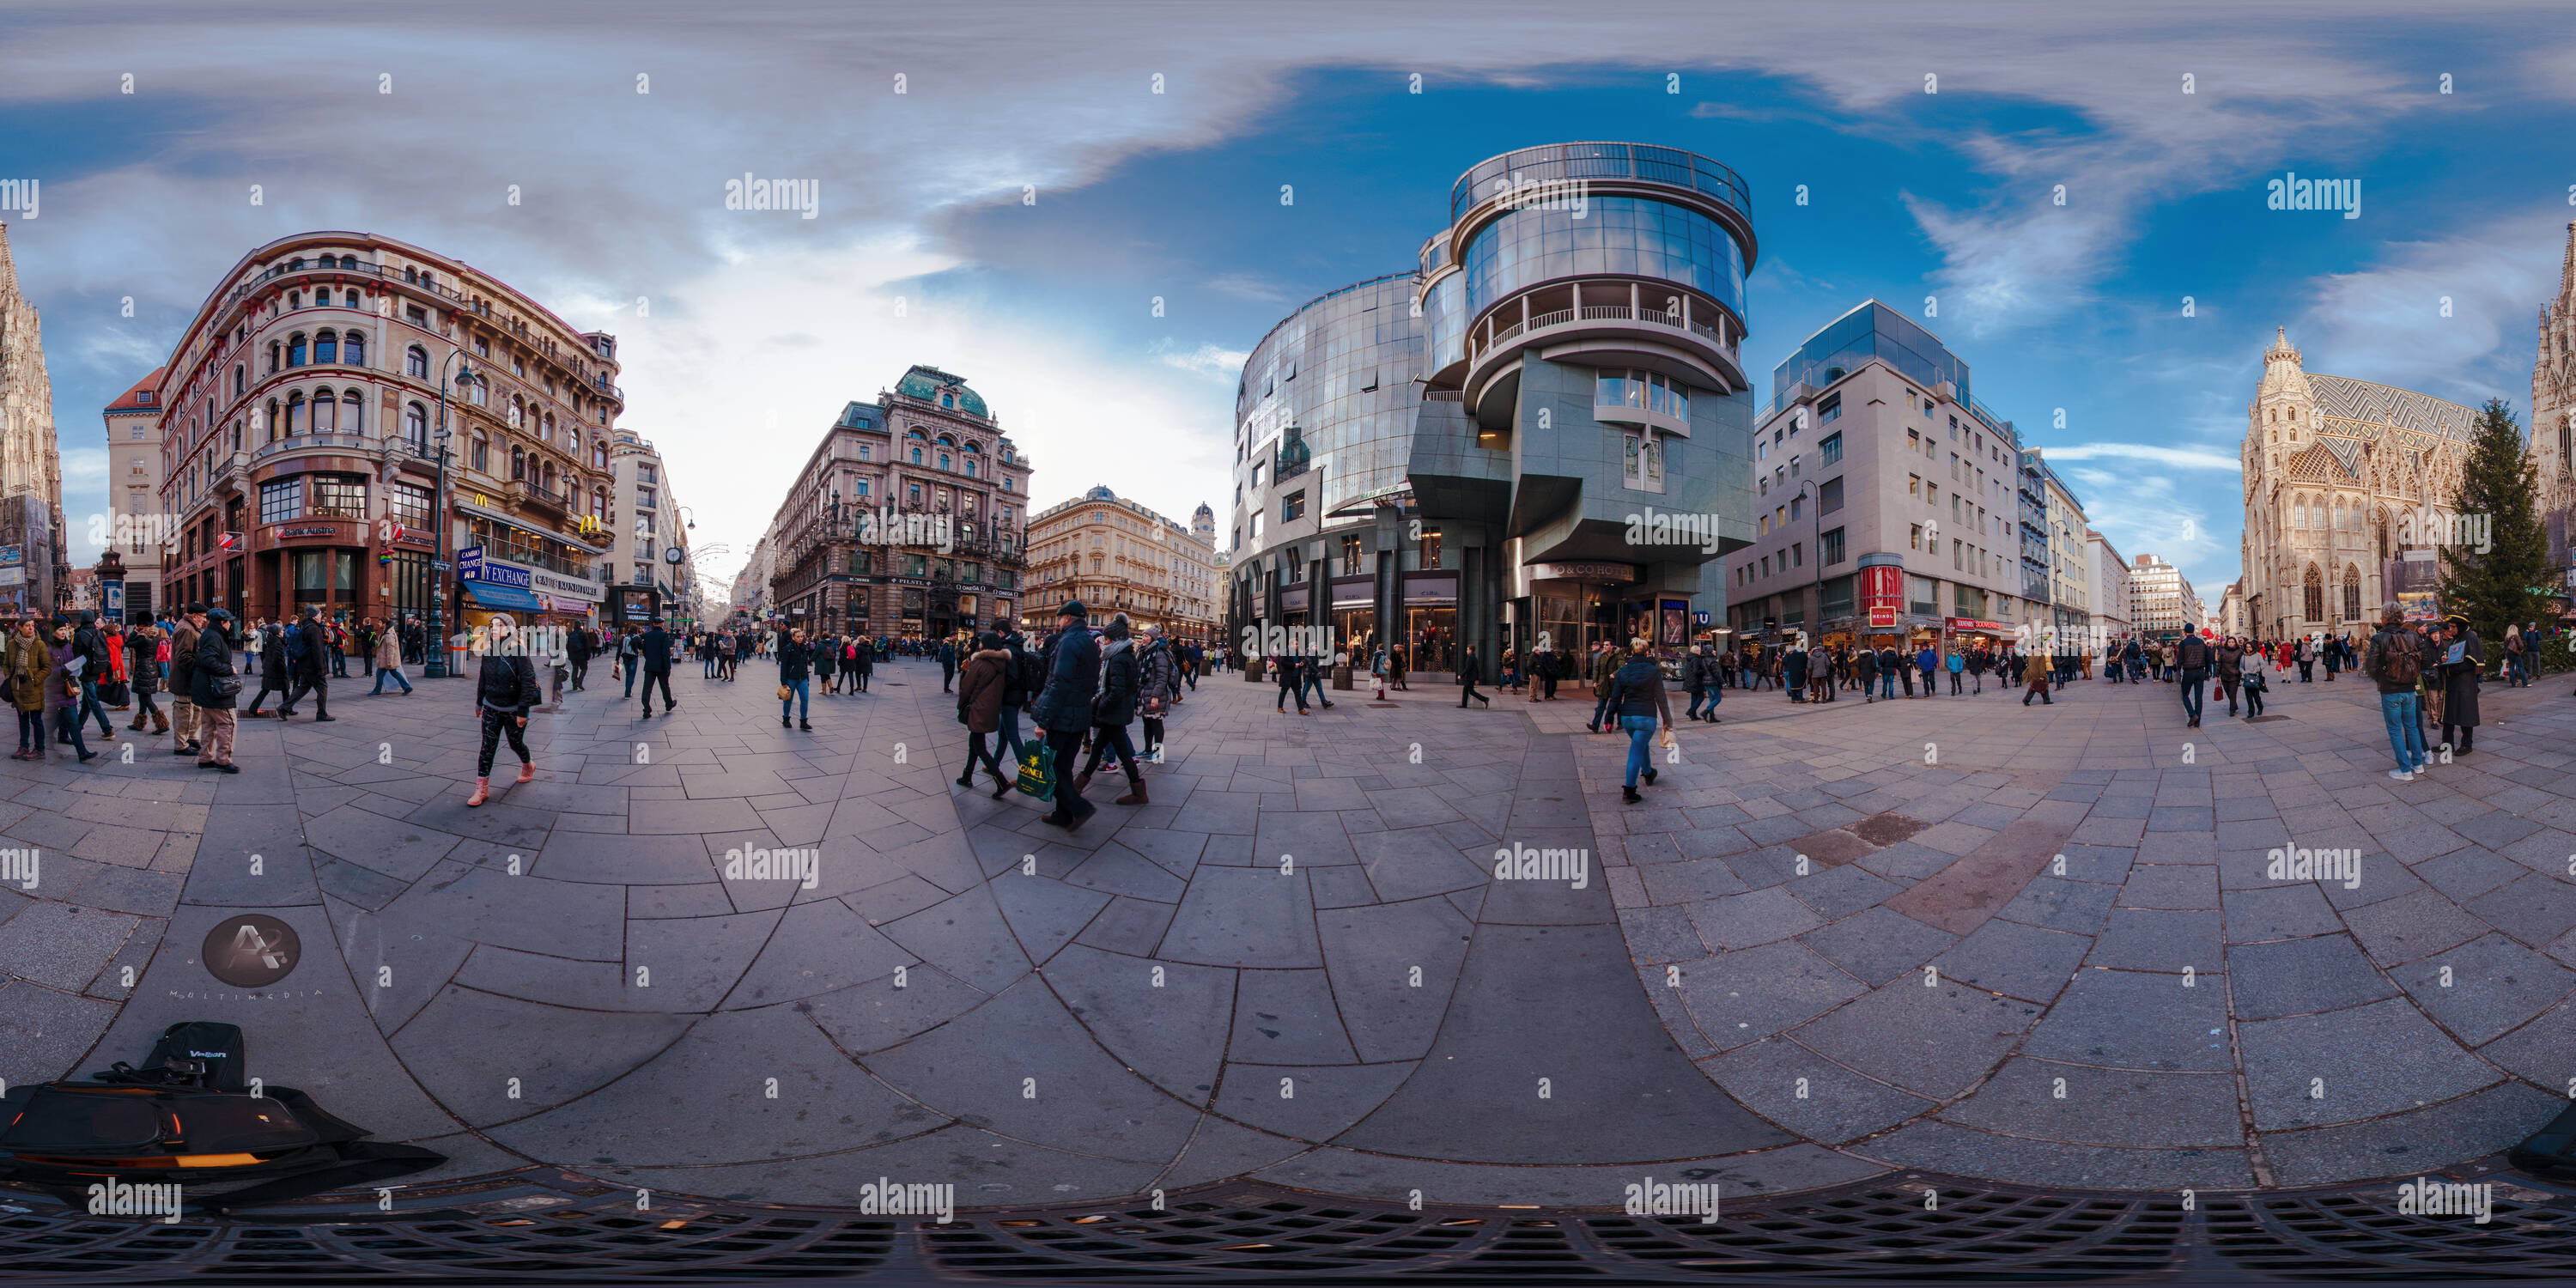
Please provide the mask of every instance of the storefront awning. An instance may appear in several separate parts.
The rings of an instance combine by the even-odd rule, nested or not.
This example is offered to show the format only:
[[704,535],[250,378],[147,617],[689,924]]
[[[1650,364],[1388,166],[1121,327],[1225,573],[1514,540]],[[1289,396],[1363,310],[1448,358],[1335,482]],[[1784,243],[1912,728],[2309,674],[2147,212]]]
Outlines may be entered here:
[[528,590],[477,581],[463,583],[466,590],[480,607],[497,611],[530,612],[542,611],[542,607],[535,595]]

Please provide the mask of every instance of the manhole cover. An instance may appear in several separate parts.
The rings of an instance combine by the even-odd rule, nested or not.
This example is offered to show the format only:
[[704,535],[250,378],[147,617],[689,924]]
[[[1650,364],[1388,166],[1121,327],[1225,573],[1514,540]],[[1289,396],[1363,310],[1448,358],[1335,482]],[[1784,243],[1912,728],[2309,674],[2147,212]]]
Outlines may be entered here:
[[201,958],[210,974],[223,983],[248,990],[269,987],[291,973],[300,959],[300,941],[293,929],[278,919],[260,914],[244,914],[224,920],[209,932],[201,948]]

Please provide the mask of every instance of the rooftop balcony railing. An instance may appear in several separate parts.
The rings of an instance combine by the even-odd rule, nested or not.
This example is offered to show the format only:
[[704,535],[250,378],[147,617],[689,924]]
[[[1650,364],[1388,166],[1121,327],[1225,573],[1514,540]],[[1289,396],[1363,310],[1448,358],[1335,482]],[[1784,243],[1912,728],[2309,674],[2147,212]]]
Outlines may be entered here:
[[1749,215],[1751,209],[1747,184],[1732,170],[1697,154],[1669,147],[1612,142],[1570,142],[1516,150],[1486,160],[1469,169],[1453,186],[1450,220],[1453,224],[1480,202],[1521,187],[1593,179],[1632,179],[1665,184],[1705,193]]

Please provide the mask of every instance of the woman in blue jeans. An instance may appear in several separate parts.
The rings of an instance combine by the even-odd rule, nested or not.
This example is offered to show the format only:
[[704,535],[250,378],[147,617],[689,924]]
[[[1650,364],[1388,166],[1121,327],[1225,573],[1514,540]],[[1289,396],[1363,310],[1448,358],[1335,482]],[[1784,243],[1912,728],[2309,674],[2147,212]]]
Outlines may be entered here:
[[1669,732],[1672,719],[1661,666],[1647,653],[1648,643],[1643,637],[1631,640],[1627,658],[1612,676],[1608,702],[1630,739],[1622,798],[1629,804],[1643,800],[1638,791],[1640,773],[1650,786],[1657,778],[1657,771],[1648,763],[1650,742],[1659,724]]
[[811,651],[806,643],[803,628],[791,629],[789,636],[776,647],[776,657],[779,667],[781,688],[788,693],[782,700],[781,728],[788,727],[791,707],[795,710],[798,726],[805,731],[812,731],[807,718],[810,701]]

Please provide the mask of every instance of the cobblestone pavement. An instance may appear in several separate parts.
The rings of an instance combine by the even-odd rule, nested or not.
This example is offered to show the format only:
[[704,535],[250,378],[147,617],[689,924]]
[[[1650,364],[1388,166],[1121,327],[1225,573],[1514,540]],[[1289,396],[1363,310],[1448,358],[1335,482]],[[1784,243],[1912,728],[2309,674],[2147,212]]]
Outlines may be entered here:
[[[2576,787],[2563,688],[2489,689],[2477,753],[2400,785],[2366,684],[2280,685],[2271,720],[2183,730],[2172,688],[2077,684],[2044,709],[1998,695],[1810,707],[1729,691],[1720,726],[1691,726],[1643,806],[1620,803],[1624,738],[1584,734],[1587,698],[1459,711],[1449,688],[1278,716],[1271,687],[1214,676],[1177,710],[1148,806],[1113,806],[1071,835],[1040,823],[1037,802],[954,787],[965,741],[932,665],[891,664],[870,696],[818,698],[813,734],[777,728],[764,665],[730,685],[678,673],[679,712],[642,721],[606,675],[530,725],[542,776],[466,810],[475,736],[462,680],[377,699],[344,681],[335,725],[244,721],[237,778],[207,775],[141,741],[133,760],[0,768],[0,843],[42,853],[39,883],[0,899],[0,1078],[34,1081],[139,1058],[162,1026],[187,1017],[242,1023],[255,1072],[377,1132],[448,1152],[447,1178],[545,1162],[664,1192],[836,1205],[876,1178],[953,1181],[974,1207],[1122,1196],[1241,1176],[1331,1193],[1450,1202],[1605,1205],[1641,1175],[1722,1181],[1731,1193],[1796,1191],[1908,1168],[2055,1185],[2222,1188],[2405,1175],[2497,1151],[2555,1113],[2576,1073]],[[247,909],[286,921],[306,959],[261,995],[219,985],[197,961],[209,930]],[[814,850],[814,883],[725,871],[732,852]],[[2271,878],[2268,850],[2355,851],[2335,880]],[[1583,853],[1548,879],[1496,879],[1496,850]]]

